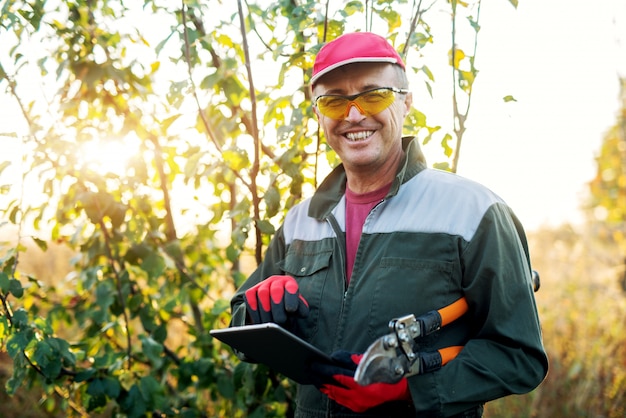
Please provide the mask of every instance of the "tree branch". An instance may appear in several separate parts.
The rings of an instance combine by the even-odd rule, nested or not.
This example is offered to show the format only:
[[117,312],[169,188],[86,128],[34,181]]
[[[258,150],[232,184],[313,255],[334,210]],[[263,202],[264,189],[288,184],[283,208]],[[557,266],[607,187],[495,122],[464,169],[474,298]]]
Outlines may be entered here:
[[[124,329],[126,336],[126,348],[128,360],[127,366],[130,371],[132,364],[132,345],[130,327],[130,322],[127,311],[126,301],[122,292],[122,281],[118,270],[115,265],[116,260],[112,252],[111,247],[110,238],[102,217],[101,216],[99,223],[105,242],[105,250],[110,263],[111,269],[115,278],[117,295],[122,311],[122,316],[124,320]],[[98,203],[96,199],[96,204]]]
[[[458,84],[457,74],[461,71],[456,66],[456,18],[457,14],[456,9],[456,2],[452,2],[452,51],[451,49],[452,65],[453,97],[453,128],[457,142],[453,154],[451,171],[457,173],[463,136],[466,129],[465,123],[470,110],[473,80],[469,86],[467,92],[468,98],[465,110],[462,114],[459,109],[457,94]],[[472,74],[476,72],[474,65],[477,49],[478,29],[476,29],[476,34],[474,40],[474,50],[472,54],[471,63]],[[481,1],[478,2],[476,22],[479,21]]]
[[260,198],[258,194],[257,177],[260,170],[260,145],[257,115],[257,104],[249,53],[249,48],[246,33],[246,29],[241,0],[238,0],[238,10],[245,62],[248,79],[251,104],[252,129],[251,132],[254,144],[254,159],[250,174],[250,189],[252,196],[255,225],[255,237],[256,241],[255,250],[255,257],[258,265],[262,260],[262,236],[259,224],[260,220]]

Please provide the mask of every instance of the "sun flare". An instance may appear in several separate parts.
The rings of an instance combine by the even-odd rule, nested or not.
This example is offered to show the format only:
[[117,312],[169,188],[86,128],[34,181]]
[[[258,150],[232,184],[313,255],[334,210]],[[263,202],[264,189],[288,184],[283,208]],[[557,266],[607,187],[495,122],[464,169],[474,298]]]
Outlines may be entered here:
[[80,149],[80,160],[84,166],[102,175],[108,174],[123,175],[126,171],[129,162],[139,151],[139,139],[133,136],[128,136],[122,139],[114,139],[110,138],[91,141],[83,144]]

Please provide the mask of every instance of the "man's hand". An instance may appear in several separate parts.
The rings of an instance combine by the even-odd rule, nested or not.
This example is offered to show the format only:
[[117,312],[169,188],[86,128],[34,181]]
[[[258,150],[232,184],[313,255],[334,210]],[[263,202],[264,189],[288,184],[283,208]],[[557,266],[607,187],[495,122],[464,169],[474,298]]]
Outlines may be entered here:
[[343,351],[337,351],[331,355],[335,363],[331,365],[319,363],[312,364],[311,368],[314,378],[314,383],[320,391],[338,403],[356,412],[360,413],[387,402],[402,400],[410,400],[410,394],[406,377],[394,384],[376,383],[365,386],[359,385],[354,379],[354,373],[358,364],[362,358],[362,354],[356,354]]
[[301,317],[306,317],[309,313],[309,307],[307,302],[299,292],[298,284],[293,277],[276,275],[269,277],[246,291],[244,295],[249,319],[253,324],[272,322],[281,325],[286,325],[289,318],[294,316]]

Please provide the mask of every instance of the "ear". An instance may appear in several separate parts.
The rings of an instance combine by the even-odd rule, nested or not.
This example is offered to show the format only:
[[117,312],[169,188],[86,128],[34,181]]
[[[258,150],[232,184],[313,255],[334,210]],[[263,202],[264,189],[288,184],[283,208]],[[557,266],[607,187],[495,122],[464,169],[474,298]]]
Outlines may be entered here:
[[[310,97],[312,102],[316,96],[315,93],[315,86],[313,85],[312,84],[309,88]],[[321,117],[317,108],[312,103],[312,107],[315,114],[318,120],[319,121]]]
[[408,92],[405,97],[404,104],[405,107],[404,112],[404,116],[406,117],[410,111],[412,104],[412,98],[413,100],[412,92]]

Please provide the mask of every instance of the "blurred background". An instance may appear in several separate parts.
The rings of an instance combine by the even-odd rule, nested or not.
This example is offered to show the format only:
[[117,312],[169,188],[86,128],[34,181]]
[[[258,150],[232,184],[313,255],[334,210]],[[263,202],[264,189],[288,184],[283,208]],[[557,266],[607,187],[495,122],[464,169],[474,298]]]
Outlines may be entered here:
[[[246,2],[205,1],[176,4],[148,1],[131,6],[112,1],[23,2],[0,0],[0,262],[2,303],[0,380],[7,385],[0,395],[0,416],[143,416],[172,402],[171,411],[182,411],[183,397],[200,416],[289,416],[289,383],[277,378],[264,386],[237,375],[243,369],[226,349],[201,336],[228,321],[227,298],[254,265],[286,209],[312,191],[334,161],[318,138],[306,91],[303,87],[323,30],[331,37],[348,30],[374,29],[402,46],[411,16],[422,17],[406,56],[416,108],[412,118],[430,164],[450,169],[452,162],[446,147],[456,148],[453,94],[467,111],[456,173],[487,185],[509,203],[527,229],[534,267],[543,281],[536,295],[551,365],[547,380],[531,394],[506,398],[488,404],[486,417],[626,417],[626,1],[601,0],[591,4],[582,0],[458,2],[457,44],[467,57],[451,66],[451,3],[341,1],[328,6],[311,2]],[[48,361],[36,355],[43,342],[57,337],[75,344],[68,351],[100,353],[104,340],[112,342],[101,362],[102,379],[119,380],[124,395],[98,388],[92,375],[83,385],[59,372],[25,363],[18,353],[34,353],[35,365],[52,363],[66,352],[55,347]],[[130,409],[132,388],[147,385],[145,375],[154,376],[164,400],[143,398],[144,410]],[[36,332],[21,344],[11,317],[20,307]],[[126,334],[146,355],[125,374]],[[245,46],[239,30],[242,14],[246,23],[253,73],[245,73]],[[182,379],[185,361],[215,377]],[[130,299],[124,310],[103,295],[118,290]],[[90,369],[88,355],[63,366]],[[249,80],[254,80],[258,103],[249,99]],[[114,281],[126,272],[130,291]],[[158,359],[171,350],[171,365]]]

